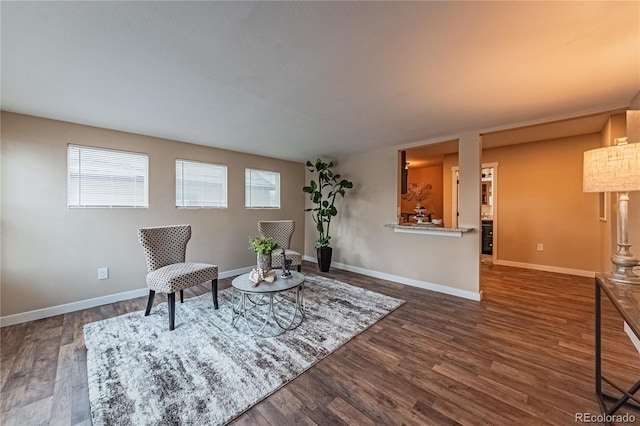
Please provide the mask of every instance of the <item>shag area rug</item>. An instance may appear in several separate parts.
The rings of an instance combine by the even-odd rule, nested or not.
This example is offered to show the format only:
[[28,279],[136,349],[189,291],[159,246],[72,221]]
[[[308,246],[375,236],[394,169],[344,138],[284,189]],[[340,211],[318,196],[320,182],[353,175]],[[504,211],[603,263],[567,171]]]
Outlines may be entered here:
[[176,329],[168,332],[167,303],[156,305],[147,318],[142,311],[84,325],[84,334],[87,351],[88,386],[93,425],[214,425],[227,423],[298,376],[326,356],[404,303],[400,300],[323,277],[307,275],[305,285],[306,318],[299,327],[272,338],[258,338],[245,335],[231,325],[231,288],[219,291],[220,309],[214,311],[210,292],[187,300],[182,304],[176,303]]

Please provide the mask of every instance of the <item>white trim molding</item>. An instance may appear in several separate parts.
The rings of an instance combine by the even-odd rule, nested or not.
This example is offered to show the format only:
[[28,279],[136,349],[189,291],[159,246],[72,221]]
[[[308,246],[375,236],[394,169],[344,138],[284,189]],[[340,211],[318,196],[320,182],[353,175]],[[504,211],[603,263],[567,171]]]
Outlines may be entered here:
[[494,264],[496,265],[514,267],[535,270],[558,273],[579,276],[593,278],[595,277],[596,272],[592,271],[582,270],[560,267],[545,265],[534,264],[518,262],[503,260],[494,260]]
[[0,317],[0,327],[3,327],[50,317],[80,310],[131,299],[148,295],[148,289],[144,288],[100,297],[49,307],[11,315]]
[[[463,290],[452,287],[395,275],[359,267],[336,262],[332,262],[331,267],[364,275],[395,282],[441,293],[476,301],[480,301],[481,297],[480,292],[476,293],[471,291]],[[304,260],[315,263],[317,263],[317,258],[305,255]]]
[[[143,288],[135,290],[74,302],[30,311],[11,315],[4,316],[0,317],[0,328],[25,322],[37,320],[80,310],[131,299],[148,295],[148,288]],[[226,278],[250,272],[254,266],[247,267],[223,272],[219,274],[219,278]]]

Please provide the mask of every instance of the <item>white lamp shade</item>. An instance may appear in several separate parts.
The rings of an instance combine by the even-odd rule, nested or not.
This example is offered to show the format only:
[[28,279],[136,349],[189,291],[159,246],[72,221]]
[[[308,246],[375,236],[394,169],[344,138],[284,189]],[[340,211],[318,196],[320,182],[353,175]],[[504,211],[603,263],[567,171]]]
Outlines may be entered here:
[[591,150],[584,153],[583,179],[583,192],[626,192],[640,190],[640,143],[629,143],[629,144],[613,146]]

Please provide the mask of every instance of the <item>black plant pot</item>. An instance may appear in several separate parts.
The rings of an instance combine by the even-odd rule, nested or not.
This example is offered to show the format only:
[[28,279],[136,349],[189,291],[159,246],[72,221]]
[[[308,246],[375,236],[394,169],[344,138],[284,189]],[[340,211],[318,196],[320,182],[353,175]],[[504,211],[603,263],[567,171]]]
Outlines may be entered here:
[[331,263],[332,255],[332,247],[322,247],[317,249],[317,255],[318,265],[321,272],[329,272]]

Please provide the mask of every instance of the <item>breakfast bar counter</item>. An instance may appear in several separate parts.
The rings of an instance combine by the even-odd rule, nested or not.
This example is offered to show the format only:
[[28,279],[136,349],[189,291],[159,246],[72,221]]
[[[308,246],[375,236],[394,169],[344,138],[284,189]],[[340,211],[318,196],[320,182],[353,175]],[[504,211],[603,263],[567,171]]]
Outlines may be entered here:
[[462,237],[466,232],[471,232],[474,228],[452,228],[444,227],[441,225],[437,225],[429,223],[425,223],[421,224],[386,224],[383,226],[390,228],[399,233],[408,233],[428,235],[437,235],[451,237]]

